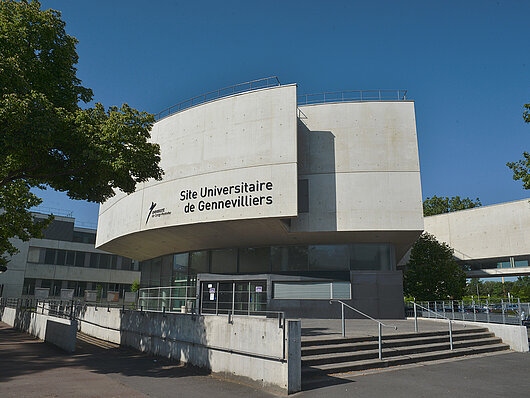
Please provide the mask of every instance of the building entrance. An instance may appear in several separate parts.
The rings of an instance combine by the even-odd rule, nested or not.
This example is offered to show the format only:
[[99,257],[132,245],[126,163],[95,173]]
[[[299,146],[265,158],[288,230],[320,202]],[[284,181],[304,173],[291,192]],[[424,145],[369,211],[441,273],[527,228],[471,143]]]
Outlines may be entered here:
[[223,314],[246,315],[265,315],[267,310],[267,283],[265,280],[257,281],[249,281],[240,280],[236,281],[205,281],[201,282],[200,305],[200,310],[201,314]]

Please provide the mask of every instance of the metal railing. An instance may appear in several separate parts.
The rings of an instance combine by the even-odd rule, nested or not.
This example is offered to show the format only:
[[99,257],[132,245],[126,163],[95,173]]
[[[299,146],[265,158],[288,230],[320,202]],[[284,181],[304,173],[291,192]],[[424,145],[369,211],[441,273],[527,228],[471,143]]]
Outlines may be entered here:
[[413,301],[414,318],[414,322],[415,332],[417,333],[419,332],[417,314],[417,307],[419,307],[426,311],[427,311],[441,318],[448,320],[449,326],[449,336],[450,350],[453,350],[452,326],[452,323],[451,319],[432,311],[431,310],[420,305],[414,302]]
[[195,307],[196,295],[196,285],[183,285],[181,286],[155,287],[151,288],[139,288],[138,307],[147,311],[170,312],[193,312]]
[[160,112],[155,115],[155,120],[158,120],[194,106],[202,104],[219,99],[220,98],[257,89],[278,86],[282,85],[281,84],[277,76],[270,77],[259,79],[237,84],[212,91],[196,96],[169,107]]
[[397,326],[387,325],[380,321],[351,306],[347,304],[340,300],[330,300],[330,304],[337,302],[341,304],[341,313],[342,331],[342,335],[344,338],[346,333],[345,320],[345,314],[344,307],[348,307],[348,308],[369,319],[377,323],[378,325],[378,350],[379,360],[382,360],[382,327],[390,327],[397,331]]
[[337,102],[360,101],[358,102],[367,101],[405,101],[406,99],[407,90],[399,89],[395,90],[358,90],[346,91],[330,92],[299,95],[297,95],[297,105],[307,105],[320,103]]
[[[520,299],[509,300],[501,299],[488,299],[484,300],[448,300],[420,302],[423,308],[429,309],[425,315],[421,310],[421,315],[428,318],[433,316],[433,314],[441,314],[454,320],[507,324],[518,325],[529,323],[530,319],[530,303],[521,303]],[[410,312],[413,309],[409,308]]]

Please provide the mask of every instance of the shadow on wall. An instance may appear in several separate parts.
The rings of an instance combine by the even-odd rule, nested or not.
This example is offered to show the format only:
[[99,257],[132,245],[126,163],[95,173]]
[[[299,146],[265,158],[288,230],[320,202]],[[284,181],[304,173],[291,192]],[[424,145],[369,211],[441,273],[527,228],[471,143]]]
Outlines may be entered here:
[[131,347],[140,351],[185,363],[207,370],[211,370],[209,351],[206,347],[207,343],[206,329],[204,322],[206,317],[196,315],[184,314],[166,314],[154,312],[128,311],[120,311],[121,332],[120,345]]
[[[292,231],[300,230],[337,231],[337,209],[335,145],[335,135],[330,131],[311,131],[303,122],[304,115],[300,114],[297,123],[298,158],[299,200],[299,213],[298,218],[292,221]],[[305,186],[307,180],[307,192],[304,192]]]

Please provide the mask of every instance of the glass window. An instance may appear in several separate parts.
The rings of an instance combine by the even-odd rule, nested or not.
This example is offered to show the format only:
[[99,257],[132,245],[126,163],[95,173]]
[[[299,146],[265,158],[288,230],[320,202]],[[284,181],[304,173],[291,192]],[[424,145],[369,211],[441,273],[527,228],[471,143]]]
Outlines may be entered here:
[[59,265],[63,265],[65,264],[66,252],[67,251],[61,250],[57,250],[56,264]]
[[94,268],[98,268],[99,256],[99,254],[95,253],[90,253],[90,258],[89,263],[90,267]]
[[389,244],[373,244],[354,244],[350,245],[350,268],[354,270],[391,270],[395,268],[392,251],[392,246]]
[[208,259],[209,251],[196,251],[190,253],[190,273],[195,274],[201,273],[205,273],[209,272],[209,263]]
[[270,247],[266,247],[262,248],[245,248],[239,250],[239,273],[266,273],[270,272],[271,252]]
[[189,257],[188,253],[182,253],[180,254],[175,254],[173,257],[172,285],[186,284],[188,279],[188,263]]
[[122,260],[121,269],[126,270],[131,270],[132,268],[132,260],[129,258],[122,257]]
[[160,286],[170,286],[171,284],[173,269],[173,255],[166,255],[161,258],[161,261]]
[[529,265],[528,260],[515,260],[514,263],[515,267],[528,267]]
[[278,272],[308,271],[308,250],[307,246],[303,246],[299,246],[271,247],[272,267],[272,272]]
[[62,281],[60,280],[54,280],[52,286],[50,290],[50,295],[53,296],[60,296],[60,292],[62,285]]
[[313,245],[308,247],[309,266],[309,270],[314,271],[345,271],[349,270],[349,247],[346,245]]
[[142,287],[149,287],[150,280],[151,276],[151,260],[147,260],[140,263],[140,270],[141,272],[140,283]]
[[75,295],[79,297],[83,297],[84,296],[84,292],[86,289],[86,282],[83,282],[79,281],[78,283],[77,281],[77,286],[76,288]]
[[162,262],[161,256],[157,258],[152,260],[151,276],[150,281],[150,286],[161,286],[160,283],[160,278]]
[[51,264],[51,265],[55,264],[56,249],[46,249],[45,254],[45,264]]
[[23,290],[23,294],[26,295],[34,295],[35,283],[35,279],[30,278],[26,278],[25,280],[24,278]]
[[49,279],[42,279],[41,282],[40,287],[43,288],[49,288],[53,285],[52,284],[53,281]]
[[219,273],[228,274],[233,273],[233,274],[237,273],[237,249],[223,249],[219,250],[212,250],[211,255],[212,255],[211,264],[211,273]]
[[112,255],[111,258],[111,267],[109,268],[113,269],[117,269],[117,260],[118,256],[114,255]]
[[68,251],[66,254],[66,259],[65,264],[71,266],[73,266],[75,263],[75,252],[73,251]]
[[85,265],[85,257],[86,253],[84,252],[76,252],[75,259],[75,266],[78,267],[84,267]]
[[100,254],[99,257],[100,257],[99,262],[99,268],[104,269],[108,269],[110,265],[110,255],[104,254]]
[[94,244],[96,235],[95,233],[90,233],[77,231],[73,231],[73,242],[78,242],[83,243]]

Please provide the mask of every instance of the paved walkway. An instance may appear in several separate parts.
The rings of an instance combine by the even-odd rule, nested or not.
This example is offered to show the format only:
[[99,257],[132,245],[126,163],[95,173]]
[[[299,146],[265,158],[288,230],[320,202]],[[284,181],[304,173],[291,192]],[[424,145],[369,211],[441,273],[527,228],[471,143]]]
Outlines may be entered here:
[[[179,366],[172,362],[146,355],[110,344],[95,345],[80,340],[75,354],[69,355],[52,346],[23,333],[14,330],[0,322],[0,398],[18,397],[128,397],[132,398],[143,397],[216,397],[273,397],[273,395],[242,384],[226,381],[214,376],[199,373],[195,370]],[[530,353],[509,353],[392,368],[376,372],[346,374],[339,377],[331,377],[324,383],[309,385],[304,392],[296,393],[294,397],[388,397],[398,398],[423,397],[433,398],[453,396],[458,397],[506,397],[527,396],[530,389]]]
[[[317,338],[321,338],[326,336],[337,337],[341,335],[341,319],[301,319],[302,334],[306,339]],[[366,319],[346,319],[346,336],[354,337],[378,336],[378,326],[376,322]],[[383,327],[383,335],[393,334],[414,333],[414,319],[395,320],[379,320],[390,327]],[[435,331],[448,331],[448,321],[439,321],[424,319],[418,319],[418,328],[420,332]],[[464,325],[457,323],[452,323],[453,330],[463,329]],[[396,331],[393,327],[397,327]]]

